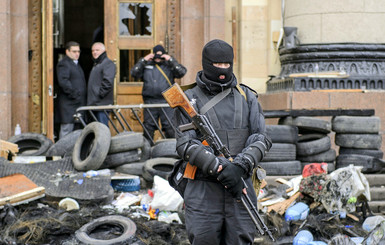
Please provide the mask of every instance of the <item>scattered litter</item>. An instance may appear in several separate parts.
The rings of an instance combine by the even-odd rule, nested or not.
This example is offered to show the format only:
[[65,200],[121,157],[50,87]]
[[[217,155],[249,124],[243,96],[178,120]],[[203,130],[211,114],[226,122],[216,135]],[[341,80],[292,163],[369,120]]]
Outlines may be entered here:
[[127,209],[132,205],[133,205],[140,202],[140,197],[136,195],[129,193],[127,193],[123,192],[111,203],[116,209],[117,207],[118,212],[122,212],[122,210]]
[[178,192],[169,185],[168,181],[160,177],[155,175],[154,178],[154,183],[153,187],[154,197],[152,201],[151,202],[151,206],[153,209],[157,209],[169,211],[177,211],[181,209],[183,204],[183,199]]
[[65,198],[61,200],[58,205],[59,207],[66,210],[67,211],[74,210],[78,210],[80,208],[78,202],[75,200],[71,198]]

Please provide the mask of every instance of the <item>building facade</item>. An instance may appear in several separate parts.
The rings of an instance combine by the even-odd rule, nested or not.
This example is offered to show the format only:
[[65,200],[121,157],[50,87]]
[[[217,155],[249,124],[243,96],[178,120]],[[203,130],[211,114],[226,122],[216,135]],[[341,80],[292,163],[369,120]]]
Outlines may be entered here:
[[[382,131],[385,127],[384,93],[378,82],[372,90],[365,86],[355,89],[348,87],[341,89],[332,87],[327,91],[315,86],[298,92],[292,87],[281,87],[281,81],[291,77],[299,77],[299,73],[324,72],[339,72],[343,68],[348,74],[360,70],[370,84],[373,73],[379,82],[385,66],[378,57],[383,53],[381,48],[375,53],[370,53],[374,44],[383,45],[385,36],[381,34],[382,21],[385,17],[384,0],[327,0],[323,1],[313,0],[135,0],[1,0],[0,5],[0,24],[3,32],[0,36],[1,53],[0,68],[0,139],[8,139],[13,133],[16,124],[20,124],[23,132],[43,133],[53,140],[55,133],[55,66],[64,54],[64,44],[69,41],[79,41],[82,50],[80,62],[87,76],[92,66],[90,47],[95,40],[105,42],[108,56],[117,64],[114,104],[142,104],[141,91],[142,82],[132,79],[128,72],[138,58],[150,52],[153,46],[163,44],[167,51],[188,69],[186,76],[177,82],[190,85],[195,79],[196,72],[201,69],[201,51],[205,43],[215,38],[223,39],[233,46],[235,54],[234,71],[239,80],[258,91],[262,105],[267,110],[278,109],[333,108],[376,109],[376,115],[382,118]],[[349,52],[343,54],[352,58],[355,65],[344,66],[337,58],[331,67],[325,60],[306,60],[307,53],[302,51],[308,44],[323,48],[337,44],[346,46],[357,44],[369,48],[358,51],[366,57],[355,62]],[[301,60],[295,60],[298,55],[293,55],[293,50],[306,57]]]

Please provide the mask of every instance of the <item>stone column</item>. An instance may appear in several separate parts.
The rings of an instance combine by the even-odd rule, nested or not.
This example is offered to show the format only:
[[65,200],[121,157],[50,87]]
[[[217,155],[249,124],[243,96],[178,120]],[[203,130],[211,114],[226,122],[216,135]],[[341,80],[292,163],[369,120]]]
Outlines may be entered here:
[[385,6],[384,1],[362,0],[321,0],[286,0],[285,5],[284,26],[298,27],[298,37],[301,44],[322,43],[343,43],[347,42],[370,43],[385,43],[385,35],[381,32],[385,19]]
[[11,118],[11,129],[15,128],[16,124],[20,124],[22,132],[28,132],[29,100],[29,89],[28,66],[28,0],[10,0],[11,36],[11,43],[10,47],[11,51],[11,73],[12,95],[12,114],[10,114]]
[[9,48],[11,45],[11,25],[10,10],[11,0],[4,1],[0,1],[0,26],[2,34],[0,36],[0,47],[2,47],[0,50],[0,108],[0,139],[4,140],[8,139],[11,134],[11,84],[11,49]]
[[182,84],[189,84],[195,82],[196,73],[202,69],[201,62],[201,55],[203,46],[209,41],[216,38],[220,39],[224,39],[225,35],[224,28],[224,24],[225,8],[223,0],[181,0],[181,63],[189,70],[182,80]]

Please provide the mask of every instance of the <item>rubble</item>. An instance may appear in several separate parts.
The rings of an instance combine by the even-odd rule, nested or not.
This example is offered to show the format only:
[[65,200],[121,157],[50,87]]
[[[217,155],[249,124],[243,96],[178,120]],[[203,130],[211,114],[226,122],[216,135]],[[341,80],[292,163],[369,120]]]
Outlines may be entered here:
[[[108,240],[102,244],[115,244],[116,239],[120,239],[119,244],[189,244],[184,222],[184,213],[183,200],[177,192],[169,186],[165,179],[155,175],[150,183],[141,176],[124,175],[113,169],[83,172],[76,170],[70,157],[57,160],[34,163],[12,163],[0,157],[0,177],[9,178],[16,174],[23,176],[35,184],[32,189],[39,187],[44,188],[44,195],[37,195],[34,199],[16,203],[6,202],[0,211],[0,244],[80,244],[79,238],[75,234],[85,227],[96,228],[87,234],[91,239]],[[385,243],[385,219],[383,215],[372,213],[367,202],[371,200],[369,183],[361,172],[362,167],[352,165],[327,173],[327,164],[307,164],[300,175],[287,180],[283,178],[276,179],[276,186],[271,185],[264,181],[259,192],[258,203],[259,212],[276,239],[274,243],[266,236],[256,238],[255,244],[299,244],[306,240],[308,244],[378,244]],[[288,211],[296,208],[295,204],[301,204],[303,208],[295,218],[288,215]],[[12,196],[16,193],[7,193],[0,188],[0,195]],[[117,225],[107,220],[118,219],[124,225]],[[93,222],[102,222],[100,226],[92,227]],[[122,186],[117,185],[123,181]]]

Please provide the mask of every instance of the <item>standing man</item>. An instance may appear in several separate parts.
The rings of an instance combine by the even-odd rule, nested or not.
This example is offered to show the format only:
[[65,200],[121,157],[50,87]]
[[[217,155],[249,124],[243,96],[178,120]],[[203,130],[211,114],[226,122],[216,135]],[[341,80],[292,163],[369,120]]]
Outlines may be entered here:
[[[92,55],[94,63],[92,70],[91,70],[88,82],[87,99],[87,106],[95,106],[108,105],[113,104],[113,96],[114,80],[116,72],[116,67],[114,63],[108,58],[106,53],[104,44],[100,42],[97,42],[92,45]],[[93,111],[98,121],[104,124],[108,127],[108,117],[104,111]]]
[[86,105],[86,83],[84,73],[78,62],[80,54],[80,46],[78,42],[71,41],[66,44],[66,55],[57,65],[57,75],[59,88],[58,97],[58,116],[60,124],[59,140],[67,134],[73,131],[74,127],[74,119],[73,115],[75,114],[77,108]]
[[[153,48],[153,53],[147,55],[138,61],[131,70],[131,75],[135,78],[139,79],[142,78],[144,83],[142,93],[143,100],[145,104],[167,103],[163,97],[162,92],[174,84],[174,78],[181,78],[186,74],[187,70],[184,66],[178,63],[176,59],[166,53],[162,45],[158,45]],[[156,122],[160,119],[162,127],[162,131],[164,131],[167,138],[171,138],[175,137],[174,131],[173,129],[162,112],[160,108],[152,108],[148,110],[144,110],[144,125],[150,135],[144,135],[152,142],[154,132],[157,128],[155,123],[152,119],[150,113],[151,113]],[[171,120],[173,113],[173,108],[164,108],[167,115]]]
[[[222,40],[212,40],[204,46],[202,54],[202,62],[203,70],[197,73],[196,80],[197,86],[186,91],[186,95],[191,101],[198,113],[206,115],[223,144],[227,146],[234,161],[221,157],[215,156],[211,148],[203,145],[200,133],[192,129],[177,135],[177,151],[180,157],[193,166],[197,167],[195,174],[185,172],[185,176],[190,174],[184,193],[186,227],[190,242],[194,245],[211,244],[209,245],[220,244],[253,244],[257,230],[241,201],[242,192],[246,192],[256,207],[257,199],[256,194],[252,186],[251,175],[272,144],[265,131],[265,122],[262,109],[258,101],[256,93],[246,86],[237,86],[237,80],[233,72],[233,50],[231,46]],[[175,119],[178,126],[190,122],[180,111],[176,110]],[[245,189],[241,177],[245,180],[249,188]]]

